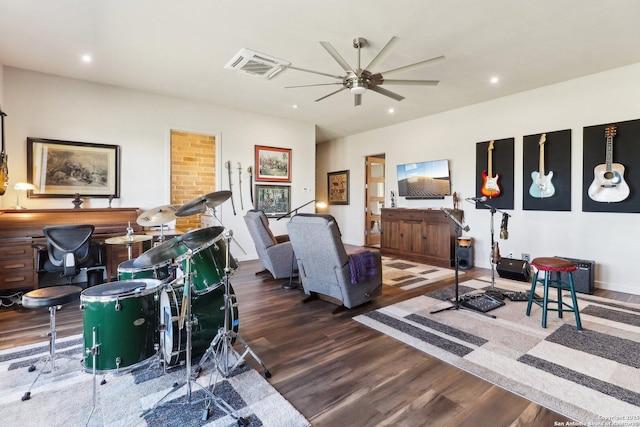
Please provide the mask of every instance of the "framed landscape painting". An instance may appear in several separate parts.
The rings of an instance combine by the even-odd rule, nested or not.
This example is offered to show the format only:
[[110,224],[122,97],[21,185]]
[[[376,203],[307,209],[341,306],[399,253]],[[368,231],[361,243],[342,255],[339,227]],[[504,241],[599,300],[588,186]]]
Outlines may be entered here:
[[259,210],[263,210],[267,217],[271,217],[282,216],[290,212],[290,186],[270,185],[256,185],[256,204],[255,208]]
[[28,191],[28,197],[37,198],[41,197],[58,198],[80,196],[98,198],[119,197],[119,146],[80,142],[33,138],[27,138],[27,181],[34,184],[38,189]]
[[291,182],[291,149],[255,145],[255,149],[256,181],[271,182]]

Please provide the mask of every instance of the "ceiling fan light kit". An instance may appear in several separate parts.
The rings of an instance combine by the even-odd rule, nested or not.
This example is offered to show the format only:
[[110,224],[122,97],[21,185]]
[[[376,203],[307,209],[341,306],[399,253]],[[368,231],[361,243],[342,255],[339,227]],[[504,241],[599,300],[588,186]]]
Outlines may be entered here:
[[291,69],[325,76],[340,80],[341,82],[291,86],[285,88],[295,88],[330,85],[343,85],[339,89],[315,100],[317,102],[344,90],[348,89],[354,96],[354,106],[361,105],[362,96],[368,89],[400,102],[404,97],[381,87],[383,84],[392,85],[410,85],[435,86],[440,82],[436,80],[410,80],[386,79],[382,76],[394,73],[410,71],[431,64],[443,61],[445,57],[441,56],[425,60],[379,73],[372,73],[370,70],[375,68],[386,59],[399,39],[394,36],[389,41],[365,68],[361,68],[361,49],[367,45],[367,40],[361,37],[353,39],[353,47],[358,50],[356,69],[352,68],[329,42],[324,41],[319,42],[345,72],[344,77],[327,73],[290,66],[286,67]]

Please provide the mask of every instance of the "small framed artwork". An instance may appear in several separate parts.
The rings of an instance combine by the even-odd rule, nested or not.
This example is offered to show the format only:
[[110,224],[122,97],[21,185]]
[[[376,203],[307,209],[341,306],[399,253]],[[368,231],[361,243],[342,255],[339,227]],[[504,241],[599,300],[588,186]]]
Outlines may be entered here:
[[33,138],[28,137],[27,142],[27,181],[34,184],[38,189],[28,191],[28,197],[37,198],[60,198],[76,196],[98,198],[119,197],[120,186],[119,179],[119,146],[80,142]]
[[256,204],[255,208],[263,211],[267,217],[273,217],[285,215],[291,211],[290,196],[290,186],[270,185],[256,185],[255,188],[256,200]]
[[328,173],[328,202],[332,205],[349,205],[349,170],[333,172]]
[[291,182],[291,156],[292,150],[290,149],[255,145],[255,149],[256,181],[273,182]]

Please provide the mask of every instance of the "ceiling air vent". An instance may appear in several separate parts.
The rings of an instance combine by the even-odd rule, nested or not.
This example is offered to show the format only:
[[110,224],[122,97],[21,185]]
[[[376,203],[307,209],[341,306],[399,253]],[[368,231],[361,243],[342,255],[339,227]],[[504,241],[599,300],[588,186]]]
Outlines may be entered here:
[[261,76],[270,79],[291,64],[290,63],[279,59],[243,48],[225,65],[225,69],[231,69],[241,73],[257,76]]

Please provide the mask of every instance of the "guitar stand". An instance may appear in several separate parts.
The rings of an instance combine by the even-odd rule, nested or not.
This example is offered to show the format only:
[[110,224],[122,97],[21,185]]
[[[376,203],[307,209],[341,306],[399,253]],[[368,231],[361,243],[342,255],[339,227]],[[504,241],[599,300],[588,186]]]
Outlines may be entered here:
[[[237,304],[233,302],[236,296],[231,294],[229,278],[230,274],[230,260],[229,243],[231,239],[232,232],[230,230],[225,233],[224,239],[227,240],[226,251],[226,262],[224,280],[224,318],[223,327],[219,328],[218,332],[202,357],[196,369],[196,376],[202,371],[202,367],[208,358],[212,356],[216,369],[226,378],[245,360],[246,356],[250,354],[258,364],[262,367],[265,378],[271,378],[271,374],[269,370],[241,336],[231,328],[229,321],[233,309]],[[236,354],[233,348],[233,344],[237,339],[244,347],[245,351],[238,357],[233,365],[229,367],[231,356]]]
[[462,310],[466,309],[483,315],[492,318],[496,318],[496,316],[487,313],[471,305],[464,305],[460,304],[459,289],[459,261],[458,250],[459,246],[458,239],[460,232],[461,224],[456,218],[452,216],[446,211],[444,211],[445,214],[455,225],[455,276],[454,282],[455,296],[453,301],[449,300],[454,305],[437,310],[431,311],[430,314],[434,314],[449,310]]
[[[198,383],[192,374],[191,350],[192,344],[192,328],[193,324],[191,306],[192,302],[191,295],[192,278],[191,265],[191,258],[193,251],[189,248],[186,254],[183,302],[183,315],[179,316],[183,319],[187,339],[186,348],[186,378],[183,384],[175,384],[172,390],[163,396],[160,400],[151,410],[145,411],[143,415],[154,410],[160,405],[194,405],[201,402],[205,402],[205,408],[201,419],[206,420],[209,415],[209,408],[212,403],[224,412],[236,420],[239,426],[244,426],[248,425],[248,420],[238,416],[235,410],[224,400]],[[186,393],[182,402],[162,402],[170,395],[183,387],[186,387]],[[192,398],[192,385],[197,385],[205,394],[205,398],[194,400]]]

